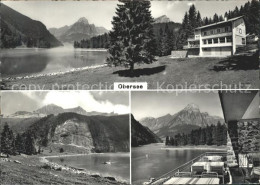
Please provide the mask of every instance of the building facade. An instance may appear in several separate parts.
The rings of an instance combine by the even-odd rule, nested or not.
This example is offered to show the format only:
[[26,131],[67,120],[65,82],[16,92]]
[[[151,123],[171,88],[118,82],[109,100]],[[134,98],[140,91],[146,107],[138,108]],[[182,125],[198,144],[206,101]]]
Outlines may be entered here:
[[242,16],[234,18],[216,23],[196,28],[194,34],[193,38],[188,38],[188,45],[183,48],[188,50],[188,56],[210,56],[214,57],[219,56],[228,56],[236,54],[236,48],[246,45],[246,28],[244,20]]

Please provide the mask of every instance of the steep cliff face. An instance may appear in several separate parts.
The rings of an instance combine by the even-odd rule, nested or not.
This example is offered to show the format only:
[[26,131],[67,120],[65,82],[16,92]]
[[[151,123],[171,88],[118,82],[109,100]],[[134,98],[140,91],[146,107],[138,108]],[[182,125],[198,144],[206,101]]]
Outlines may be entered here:
[[85,147],[86,149],[93,150],[94,148],[93,140],[92,137],[91,132],[87,124],[79,122],[77,119],[66,120],[63,124],[57,126],[55,130],[54,135],[52,141],[54,143],[68,145],[72,145],[80,147]]
[[134,116],[131,116],[131,143],[132,147],[136,147],[142,145],[150,144],[151,143],[157,143],[162,142],[162,140],[148,128],[142,125],[137,121],[135,120]]
[[74,113],[63,113],[56,116],[52,115],[41,119],[36,122],[29,127],[28,131],[32,133],[35,139],[37,144],[46,147],[52,146],[54,149],[56,145],[57,146],[63,146],[67,148],[69,147],[70,152],[78,151],[79,146],[82,150],[82,152],[90,151],[95,152],[129,152],[129,115],[107,116],[87,116],[81,115]]

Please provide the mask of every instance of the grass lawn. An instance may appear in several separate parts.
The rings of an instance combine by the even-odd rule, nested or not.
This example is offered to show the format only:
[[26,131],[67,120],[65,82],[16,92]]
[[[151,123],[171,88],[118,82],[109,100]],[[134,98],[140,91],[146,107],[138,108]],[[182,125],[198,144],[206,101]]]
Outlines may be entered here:
[[[39,160],[38,156],[30,156],[26,157],[20,156],[12,156],[9,158],[12,162],[0,161],[0,185],[27,184],[65,184],[63,185],[80,184],[96,185],[98,184],[103,185],[122,184],[115,181],[111,181],[107,179],[100,177],[94,177],[87,175],[80,174],[76,174],[66,171],[59,171],[48,169],[40,168],[44,165]],[[21,162],[21,164],[13,162],[15,160]]]
[[53,76],[7,81],[4,82],[3,88],[10,89],[36,89],[40,90],[57,89],[63,90],[68,89],[113,89],[113,82],[147,82],[149,89],[220,89],[228,89],[233,88],[240,89],[242,88],[259,89],[259,66],[258,55],[253,57],[240,56],[223,58],[193,58],[173,59],[168,56],[158,58],[157,62],[150,64],[136,65],[134,74],[131,76],[125,68],[121,67],[114,68],[105,67],[69,73],[69,74]]

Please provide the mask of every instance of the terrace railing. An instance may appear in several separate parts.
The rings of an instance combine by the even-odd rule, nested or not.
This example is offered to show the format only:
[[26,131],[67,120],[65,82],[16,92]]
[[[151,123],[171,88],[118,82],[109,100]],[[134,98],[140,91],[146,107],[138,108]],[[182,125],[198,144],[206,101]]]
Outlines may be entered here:
[[[180,172],[184,172],[184,170],[190,169],[191,165],[196,162],[203,158],[205,156],[210,156],[219,155],[225,157],[226,157],[227,153],[228,152],[206,152],[189,161],[182,165],[166,173],[157,178],[156,178],[149,183],[147,184],[154,185],[160,185],[164,183],[165,182],[170,179],[170,178],[175,176],[175,174],[183,174]],[[197,175],[197,177],[201,177],[201,175]],[[193,177],[195,177],[194,174]]]

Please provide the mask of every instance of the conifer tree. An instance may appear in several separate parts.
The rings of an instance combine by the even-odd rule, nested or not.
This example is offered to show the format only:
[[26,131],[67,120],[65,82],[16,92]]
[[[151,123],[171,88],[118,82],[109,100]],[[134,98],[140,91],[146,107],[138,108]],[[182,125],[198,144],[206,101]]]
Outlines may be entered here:
[[133,0],[129,1],[125,0],[120,0],[121,4],[117,4],[116,15],[112,20],[113,30],[109,33],[110,39],[110,45],[108,50],[109,54],[107,61],[110,66],[117,66],[122,65],[129,68],[131,73],[133,73],[135,63],[145,63],[149,64],[155,61],[155,43],[152,24],[153,20],[150,10],[150,1],[143,1]]
[[197,14],[196,23],[196,27],[198,27],[202,26],[202,20],[200,12],[198,10]]
[[215,23],[219,22],[219,18],[217,14],[215,13],[213,17],[213,23]]
[[187,12],[186,11],[182,22],[182,26],[180,30],[179,31],[179,35],[177,41],[178,39],[177,44],[177,48],[179,49],[183,49],[183,45],[186,45],[187,43],[189,28],[189,17]]
[[193,35],[194,35],[194,30],[197,26],[197,14],[196,9],[194,3],[192,6],[191,4],[188,15],[189,20],[188,29],[188,36]]
[[20,153],[18,154],[24,153],[24,144],[23,139],[19,133],[16,135],[15,142],[15,148],[16,152]]
[[5,123],[1,136],[1,152],[7,155],[8,158],[10,154],[11,155],[15,154],[15,150],[14,145],[15,144],[14,139],[13,133],[11,129],[9,127],[7,123]]
[[24,135],[26,136],[25,141],[25,153],[28,155],[32,155],[36,153],[36,150],[34,146],[34,139],[31,134],[32,133],[28,132]]

